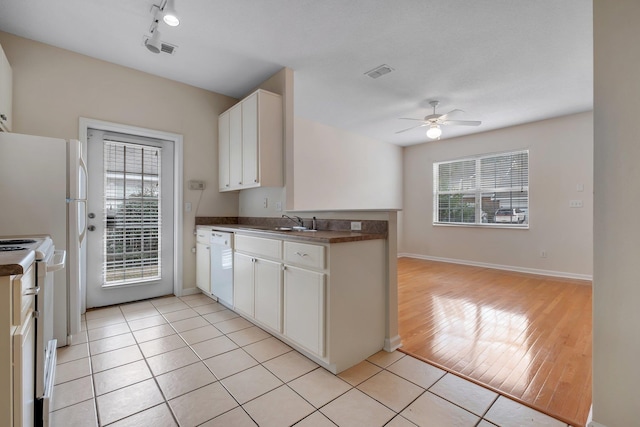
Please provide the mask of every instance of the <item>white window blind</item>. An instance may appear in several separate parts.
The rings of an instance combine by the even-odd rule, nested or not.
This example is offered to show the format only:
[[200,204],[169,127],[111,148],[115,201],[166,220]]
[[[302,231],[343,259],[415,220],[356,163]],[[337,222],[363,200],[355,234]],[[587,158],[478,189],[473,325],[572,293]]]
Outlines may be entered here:
[[459,160],[434,163],[433,167],[434,179],[434,203],[433,224],[481,225],[528,227],[529,219],[529,151],[522,151],[485,155]]
[[160,247],[161,237],[161,217],[160,180],[161,148],[157,147],[109,140],[104,139],[104,181],[105,195],[104,199],[105,217],[104,238],[105,262],[103,268],[104,286],[128,285],[145,281],[161,279]]

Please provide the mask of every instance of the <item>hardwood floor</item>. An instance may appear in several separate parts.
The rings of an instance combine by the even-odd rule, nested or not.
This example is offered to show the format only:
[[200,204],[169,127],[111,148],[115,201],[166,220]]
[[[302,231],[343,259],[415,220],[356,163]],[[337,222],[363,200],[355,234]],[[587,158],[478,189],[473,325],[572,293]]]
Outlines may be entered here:
[[592,359],[592,289],[589,282],[531,275],[477,267],[406,258],[400,258],[398,262],[399,316],[399,327],[403,345],[401,350],[490,388],[536,409],[547,413],[575,426],[584,426],[591,403]]

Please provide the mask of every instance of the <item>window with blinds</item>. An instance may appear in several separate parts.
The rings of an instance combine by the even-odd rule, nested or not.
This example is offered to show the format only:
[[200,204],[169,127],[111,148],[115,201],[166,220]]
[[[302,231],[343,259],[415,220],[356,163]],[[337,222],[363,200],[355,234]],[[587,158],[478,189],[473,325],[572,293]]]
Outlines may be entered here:
[[104,182],[105,234],[104,239],[105,261],[103,270],[104,286],[130,285],[135,283],[161,279],[160,247],[161,237],[161,215],[160,180],[161,148],[152,146],[112,141],[104,139]]
[[452,161],[433,163],[434,181],[434,202],[433,223],[452,225],[489,225],[527,228],[529,223],[529,152],[527,150],[514,152],[486,155]]

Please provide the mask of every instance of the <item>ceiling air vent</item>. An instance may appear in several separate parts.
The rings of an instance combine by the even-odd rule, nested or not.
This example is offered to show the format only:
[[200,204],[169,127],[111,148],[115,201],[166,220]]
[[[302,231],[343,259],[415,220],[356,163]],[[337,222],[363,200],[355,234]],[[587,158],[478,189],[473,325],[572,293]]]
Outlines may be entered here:
[[[169,54],[170,55],[174,55],[178,47],[174,45],[161,41],[161,47],[160,51],[163,53]],[[143,46],[146,45],[147,40],[151,38],[147,36],[146,35],[143,39]]]
[[394,69],[389,66],[385,64],[383,64],[365,73],[365,74],[374,79],[375,79],[381,76],[389,73],[394,70]]

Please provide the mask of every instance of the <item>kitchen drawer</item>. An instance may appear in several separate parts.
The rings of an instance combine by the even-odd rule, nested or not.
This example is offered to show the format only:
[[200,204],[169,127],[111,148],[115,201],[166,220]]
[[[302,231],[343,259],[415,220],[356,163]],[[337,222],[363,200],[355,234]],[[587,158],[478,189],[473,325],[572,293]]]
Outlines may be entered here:
[[284,259],[286,263],[318,269],[325,269],[325,248],[324,246],[293,242],[288,242],[284,242]]
[[32,265],[24,274],[17,276],[13,279],[13,292],[12,315],[12,321],[13,325],[20,325],[24,323],[23,321],[25,318],[35,306],[35,295],[37,292],[35,281],[35,269]]
[[196,230],[196,237],[197,235],[196,242],[208,245],[209,245],[212,231],[212,227],[202,226],[198,226]]
[[282,243],[280,240],[261,238],[236,234],[235,239],[235,250],[275,259],[280,259],[282,255]]

